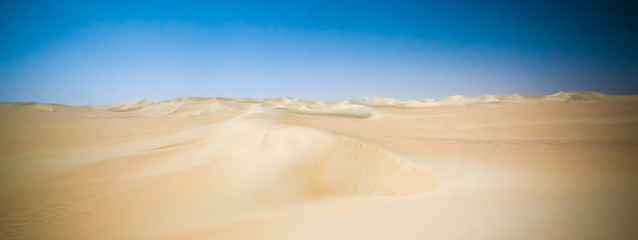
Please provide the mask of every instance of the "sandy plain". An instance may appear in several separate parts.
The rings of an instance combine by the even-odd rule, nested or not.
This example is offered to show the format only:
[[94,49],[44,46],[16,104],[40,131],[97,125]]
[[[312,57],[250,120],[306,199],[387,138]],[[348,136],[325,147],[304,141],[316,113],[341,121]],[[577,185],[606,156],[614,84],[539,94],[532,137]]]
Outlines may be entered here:
[[109,106],[72,106],[38,103],[0,103],[0,239],[638,239],[638,96],[614,96],[591,92],[561,92],[550,96],[523,95],[468,97],[454,96],[438,100],[399,101],[385,98],[373,98],[333,102],[310,101],[288,98],[248,99],[209,98],[181,98],[160,102],[142,101]]

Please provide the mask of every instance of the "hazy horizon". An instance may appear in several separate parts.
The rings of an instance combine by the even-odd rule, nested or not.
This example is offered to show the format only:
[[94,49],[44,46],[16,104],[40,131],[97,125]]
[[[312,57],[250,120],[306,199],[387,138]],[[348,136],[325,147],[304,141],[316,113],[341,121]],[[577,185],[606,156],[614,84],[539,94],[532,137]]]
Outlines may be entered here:
[[0,239],[145,239],[234,240],[359,239],[638,239],[638,160],[638,15],[630,4],[606,1],[390,1],[254,1],[142,0],[138,1],[0,0],[0,214]]
[[376,1],[354,2],[281,2],[264,3],[248,1],[231,3],[213,2],[107,2],[81,3],[66,1],[2,2],[1,6],[0,93],[0,102],[41,102],[74,105],[112,104],[142,100],[158,101],[182,97],[214,97],[247,98],[288,97],[324,101],[376,97],[401,99],[436,99],[454,95],[479,96],[488,94],[505,95],[517,93],[547,95],[562,91],[592,91],[619,95],[638,94],[638,60],[636,19],[625,5],[611,3],[580,3],[576,5],[550,2],[514,3],[496,1],[482,4],[462,1],[405,1],[394,3]]

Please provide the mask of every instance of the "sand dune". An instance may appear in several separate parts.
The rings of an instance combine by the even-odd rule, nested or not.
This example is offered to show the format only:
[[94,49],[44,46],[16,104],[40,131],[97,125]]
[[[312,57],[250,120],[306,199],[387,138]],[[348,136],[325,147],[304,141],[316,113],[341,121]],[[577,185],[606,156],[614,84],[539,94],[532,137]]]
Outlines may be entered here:
[[638,96],[614,96],[591,92],[561,92],[547,96],[524,95],[467,97],[453,96],[437,100],[429,99],[403,101],[389,98],[373,98],[328,102],[286,98],[249,99],[213,98],[179,98],[160,102],[142,101],[106,106],[70,106],[40,103],[0,103],[0,235],[1,239],[638,239],[638,160]]

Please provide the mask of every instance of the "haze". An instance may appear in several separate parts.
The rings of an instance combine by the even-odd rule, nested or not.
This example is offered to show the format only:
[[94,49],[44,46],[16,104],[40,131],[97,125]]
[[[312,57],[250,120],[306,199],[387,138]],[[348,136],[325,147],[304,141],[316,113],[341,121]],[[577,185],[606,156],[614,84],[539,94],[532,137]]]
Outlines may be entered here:
[[113,104],[143,99],[158,101],[180,97],[289,97],[318,100],[340,100],[369,97],[388,97],[406,100],[444,97],[457,94],[469,96],[524,93],[545,95],[563,91],[595,91],[610,94],[637,94],[638,61],[636,17],[627,6],[616,3],[536,1],[530,3],[454,1],[277,1],[273,2],[251,1],[90,1],[2,1],[0,10],[0,101],[30,101],[76,105],[95,104]]
[[638,58],[635,7],[611,2],[491,1],[137,1],[0,1],[0,239],[142,239],[262,239],[266,240],[307,239],[534,239],[638,239]]

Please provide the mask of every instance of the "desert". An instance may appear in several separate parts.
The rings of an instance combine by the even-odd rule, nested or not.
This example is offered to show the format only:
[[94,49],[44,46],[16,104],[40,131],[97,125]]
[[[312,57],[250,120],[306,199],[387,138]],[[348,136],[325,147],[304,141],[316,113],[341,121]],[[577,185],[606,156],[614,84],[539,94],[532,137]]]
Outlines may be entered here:
[[143,101],[113,105],[77,106],[28,102],[0,102],[0,239],[634,239],[638,237],[638,96],[620,96],[589,92],[560,92],[552,95],[538,96],[524,94],[472,97],[454,96],[442,99],[402,101],[388,98],[371,98],[326,102],[287,98],[178,98],[159,102]]

